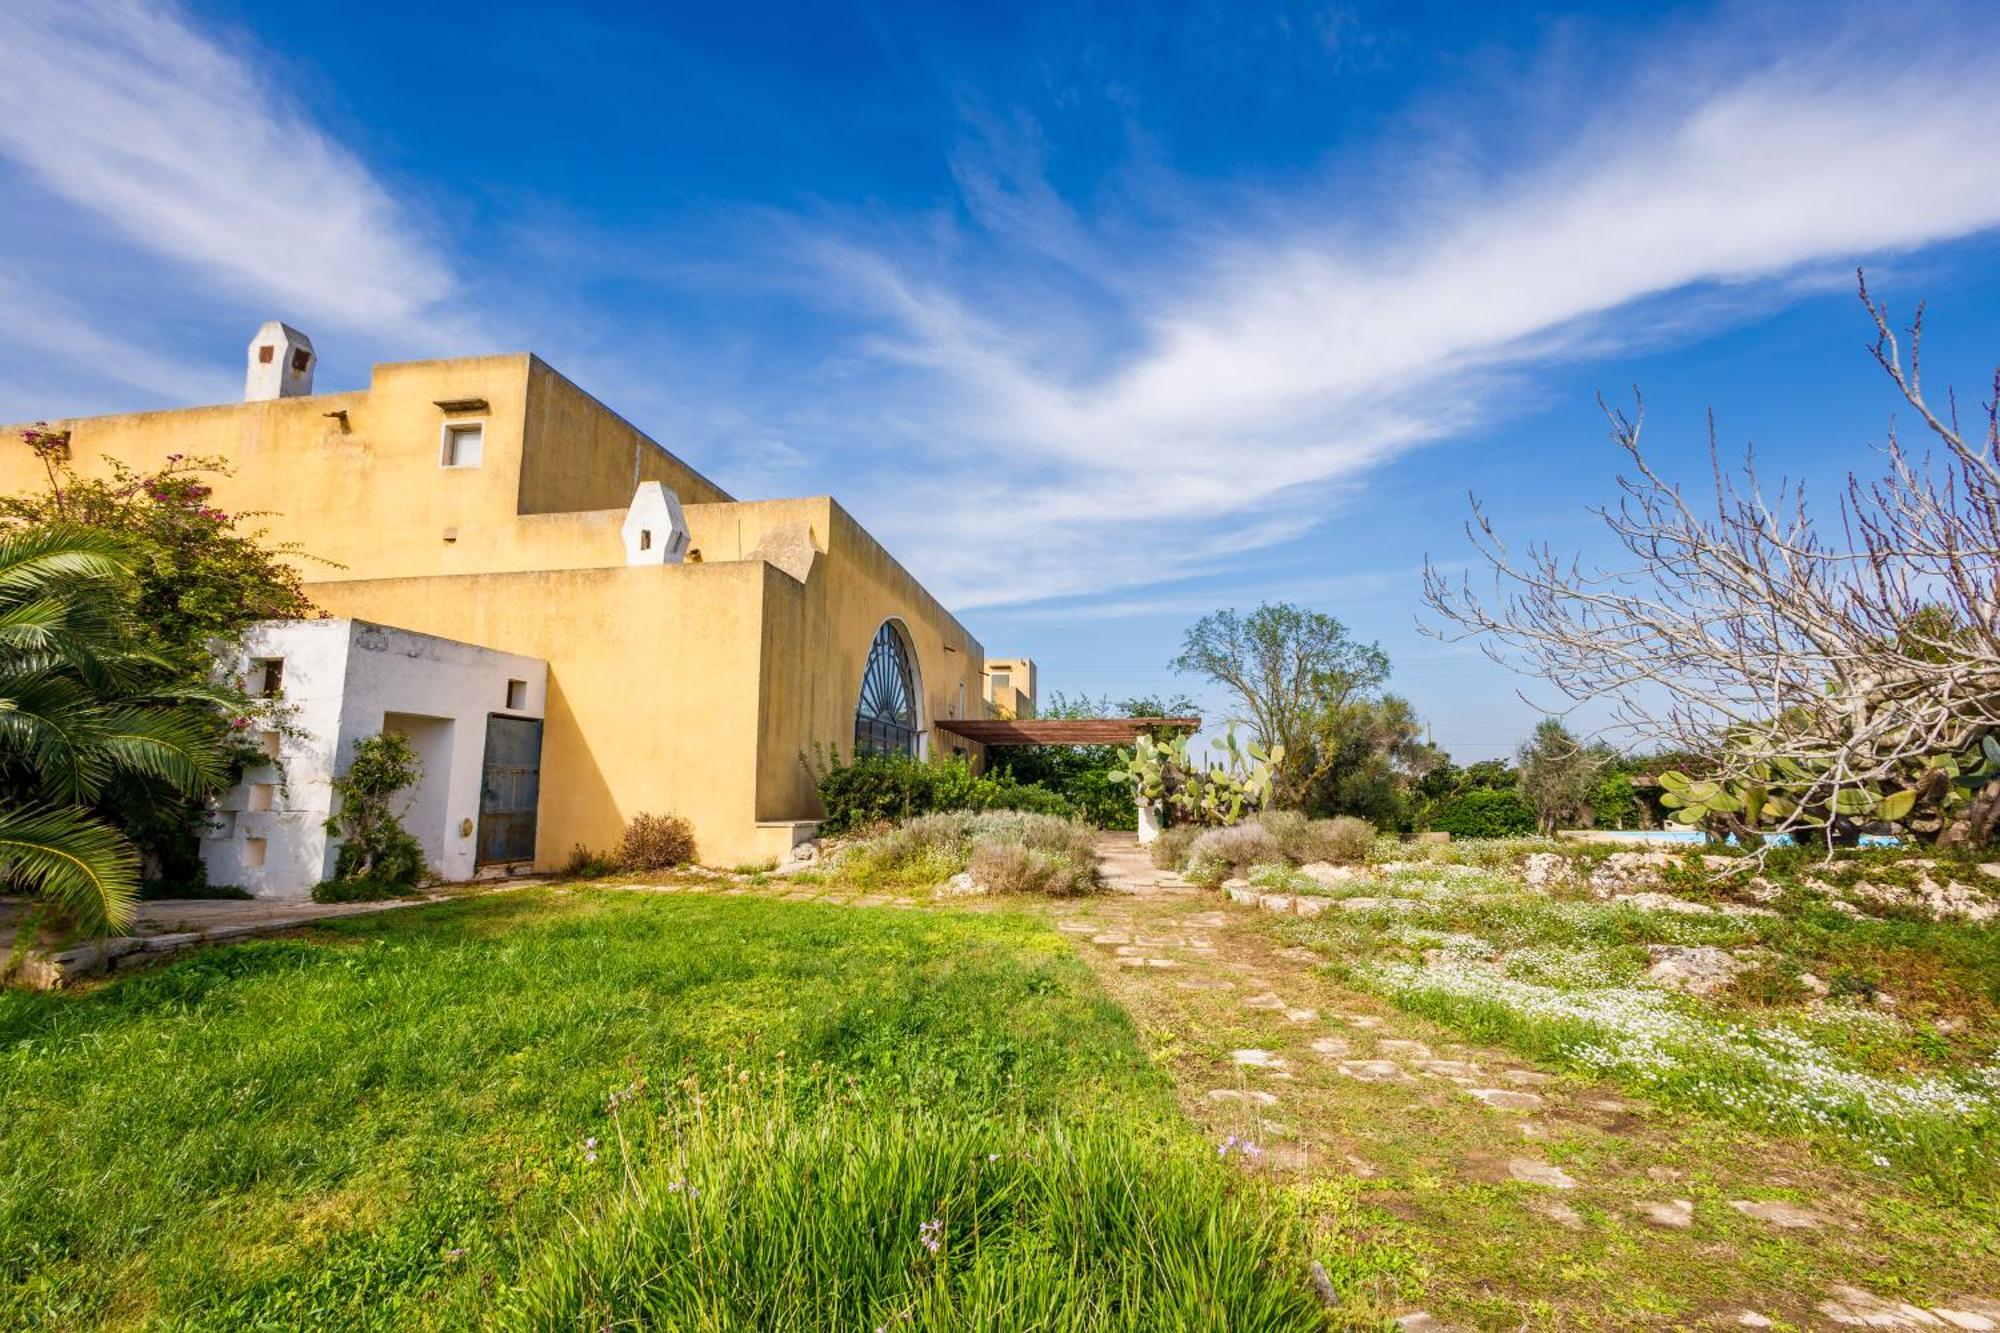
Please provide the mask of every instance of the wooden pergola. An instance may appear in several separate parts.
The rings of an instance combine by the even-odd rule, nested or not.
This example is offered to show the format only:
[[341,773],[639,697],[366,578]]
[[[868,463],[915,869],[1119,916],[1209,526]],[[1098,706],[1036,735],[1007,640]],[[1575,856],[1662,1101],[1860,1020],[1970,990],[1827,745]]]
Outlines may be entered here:
[[1159,730],[1198,731],[1201,725],[1200,717],[1137,717],[1096,719],[956,719],[935,721],[936,729],[990,747],[1062,745],[1124,745],[1133,743],[1139,736]]

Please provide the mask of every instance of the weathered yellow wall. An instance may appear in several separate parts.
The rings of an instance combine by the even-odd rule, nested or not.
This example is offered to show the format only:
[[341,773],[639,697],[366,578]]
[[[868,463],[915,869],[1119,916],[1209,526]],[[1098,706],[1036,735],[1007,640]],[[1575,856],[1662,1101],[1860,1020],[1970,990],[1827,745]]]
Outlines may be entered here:
[[[1036,668],[1032,660],[1024,658],[988,659],[984,666],[984,683],[986,696],[995,716],[1018,719],[1033,718],[1036,711]],[[1009,679],[1004,685],[994,679],[995,673],[1005,673]]]
[[938,720],[981,716],[983,648],[899,563],[836,503],[822,497],[829,536],[825,551],[803,589],[773,569],[764,606],[763,726],[759,742],[758,812],[764,820],[812,818],[818,811],[817,798],[800,758],[818,746],[830,746],[843,756],[851,754],[856,703],[869,650],[882,623],[892,617],[900,620],[916,653],[924,725],[933,755],[946,755],[961,747],[976,761],[982,748],[935,728]]
[[[819,805],[801,758],[818,743],[849,754],[862,671],[879,625],[899,618],[915,650],[932,753],[979,748],[935,729],[938,719],[983,715],[983,648],[861,526],[827,497],[738,503],[536,359],[524,355],[377,366],[368,391],[67,421],[78,467],[98,470],[106,453],[137,468],[158,467],[170,453],[224,456],[235,474],[216,483],[223,508],[266,511],[269,536],[337,566],[302,561],[311,596],[325,611],[543,658],[551,664],[538,859],[545,869],[561,863],[577,843],[608,850],[632,814],[678,812],[694,821],[706,861],[751,862],[787,845],[784,832],[757,825],[817,818]],[[620,527],[637,480],[662,480],[681,497],[692,538],[688,565],[626,567]],[[483,461],[477,469],[441,469],[442,400],[486,399]],[[0,491],[40,488],[44,475],[14,429],[0,429]]]
[[[624,560],[618,529],[639,480],[663,480],[686,504],[727,502],[725,493],[538,360],[521,355],[376,366],[368,391],[51,422],[71,431],[71,452],[80,471],[102,471],[104,455],[139,468],[158,468],[170,454],[221,456],[234,474],[217,482],[217,502],[224,508],[265,512],[272,540],[299,544],[303,576],[312,581],[617,565]],[[0,492],[41,486],[42,467],[20,441],[19,427],[0,427]],[[484,422],[483,460],[478,468],[441,468],[442,428],[447,420]],[[486,410],[445,414],[436,402],[485,399]]]
[[527,447],[519,475],[518,512],[528,514],[618,507],[622,510],[641,481],[662,481],[685,503],[724,503],[733,497],[664,449],[592,396],[536,358],[530,358],[525,414]]
[[766,566],[762,561],[678,567],[650,566],[374,581],[347,581],[315,589],[328,611],[547,659],[550,667],[537,846],[537,866],[555,869],[578,843],[602,852],[615,846],[626,820],[639,812],[680,813],[695,825],[702,860],[725,865],[758,859],[755,815],[760,607]]

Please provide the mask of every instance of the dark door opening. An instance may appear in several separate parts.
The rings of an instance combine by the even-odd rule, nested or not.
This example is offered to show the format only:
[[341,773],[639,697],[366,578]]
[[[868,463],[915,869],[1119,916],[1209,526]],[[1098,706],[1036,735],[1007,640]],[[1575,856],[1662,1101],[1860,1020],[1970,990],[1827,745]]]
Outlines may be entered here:
[[539,766],[543,721],[489,714],[482,776],[476,859],[478,865],[532,860],[534,856],[539,792]]

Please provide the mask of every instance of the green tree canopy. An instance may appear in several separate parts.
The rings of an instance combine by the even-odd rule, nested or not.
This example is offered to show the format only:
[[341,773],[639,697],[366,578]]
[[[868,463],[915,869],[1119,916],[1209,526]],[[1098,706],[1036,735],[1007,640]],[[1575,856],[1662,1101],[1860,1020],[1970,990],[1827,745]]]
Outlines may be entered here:
[[1379,693],[1390,673],[1389,659],[1379,646],[1355,641],[1340,620],[1328,614],[1283,603],[1266,603],[1246,615],[1227,609],[1206,615],[1187,631],[1181,651],[1170,665],[1177,671],[1203,676],[1229,691],[1260,743],[1284,747],[1284,757],[1274,776],[1274,803],[1287,808],[1315,808],[1327,813],[1343,810],[1342,783],[1352,798],[1371,787],[1366,772],[1373,765],[1379,780],[1401,785],[1410,776],[1404,763],[1426,767],[1435,753],[1415,750],[1419,728],[1407,703]]

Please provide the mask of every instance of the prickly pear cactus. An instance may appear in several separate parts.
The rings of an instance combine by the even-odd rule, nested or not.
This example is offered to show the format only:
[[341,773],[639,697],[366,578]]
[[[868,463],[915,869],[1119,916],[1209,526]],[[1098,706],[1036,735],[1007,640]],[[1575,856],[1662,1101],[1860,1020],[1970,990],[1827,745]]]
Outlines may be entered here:
[[1163,740],[1141,735],[1135,744],[1131,758],[1116,772],[1134,784],[1135,796],[1162,809],[1172,824],[1231,825],[1263,808],[1270,799],[1274,765],[1282,761],[1283,746],[1266,749],[1254,743],[1239,745],[1232,727],[1222,740],[1226,764],[1206,765],[1190,755],[1187,736],[1176,736]]
[[1965,750],[1930,755],[1903,765],[1891,780],[1836,786],[1828,781],[1829,764],[1822,760],[1772,755],[1749,762],[1743,776],[1714,780],[1696,779],[1674,769],[1660,773],[1661,803],[1675,824],[1719,834],[1748,833],[1787,827],[1827,827],[1850,831],[1871,823],[1893,824],[1922,839],[1934,836],[1984,787],[2000,775],[2000,739],[1985,733]]

